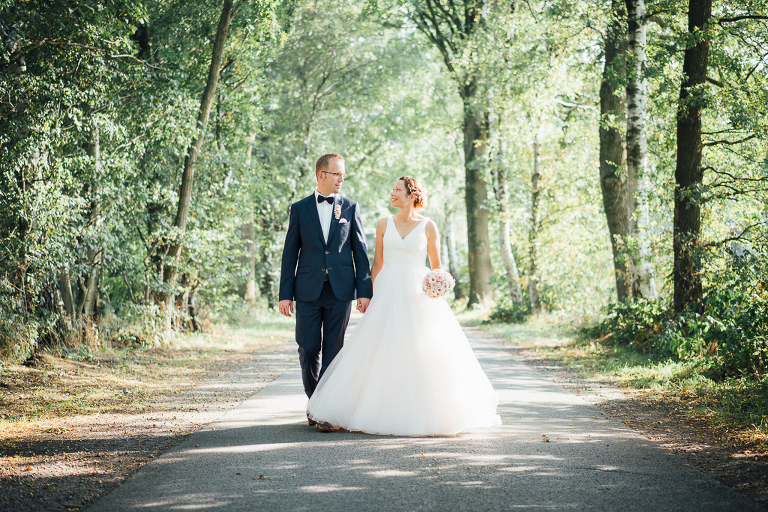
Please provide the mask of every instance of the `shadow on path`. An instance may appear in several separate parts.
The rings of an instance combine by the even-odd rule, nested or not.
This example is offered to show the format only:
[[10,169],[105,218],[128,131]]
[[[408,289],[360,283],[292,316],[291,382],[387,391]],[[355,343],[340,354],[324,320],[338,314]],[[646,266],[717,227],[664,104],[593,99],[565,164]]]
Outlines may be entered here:
[[596,409],[512,357],[490,336],[467,328],[475,352],[500,395],[499,412],[505,425],[452,437],[388,437],[343,432],[321,433],[307,426],[304,413],[305,402],[297,367],[287,372],[233,410],[137,472],[117,489],[90,507],[88,511],[211,510],[229,511],[252,510],[282,511],[453,510],[477,511],[522,509],[553,510],[700,511],[753,510],[757,507],[716,481],[685,466],[682,461],[616,421],[606,418]]

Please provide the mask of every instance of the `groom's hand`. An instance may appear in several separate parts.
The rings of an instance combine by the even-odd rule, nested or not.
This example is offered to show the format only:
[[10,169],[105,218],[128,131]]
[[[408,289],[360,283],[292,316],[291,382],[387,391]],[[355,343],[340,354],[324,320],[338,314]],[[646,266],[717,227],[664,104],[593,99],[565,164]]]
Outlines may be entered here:
[[367,309],[370,302],[370,298],[358,298],[357,301],[357,308],[360,313],[365,313]]
[[278,309],[280,313],[287,317],[291,317],[291,313],[293,313],[293,301],[288,299],[279,301]]

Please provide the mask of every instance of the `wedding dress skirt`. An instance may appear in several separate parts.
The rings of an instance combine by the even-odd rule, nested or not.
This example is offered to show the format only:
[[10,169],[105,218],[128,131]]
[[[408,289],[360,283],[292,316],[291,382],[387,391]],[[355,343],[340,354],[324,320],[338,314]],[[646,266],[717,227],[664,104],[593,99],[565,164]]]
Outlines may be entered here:
[[407,435],[452,435],[482,427],[502,424],[496,412],[497,395],[476,358],[456,318],[445,300],[428,298],[421,289],[422,279],[429,270],[424,264],[427,257],[425,219],[403,240],[389,217],[384,237],[384,266],[376,278],[374,295],[365,314],[340,352],[325,372],[307,406],[309,418],[349,430],[378,434]]

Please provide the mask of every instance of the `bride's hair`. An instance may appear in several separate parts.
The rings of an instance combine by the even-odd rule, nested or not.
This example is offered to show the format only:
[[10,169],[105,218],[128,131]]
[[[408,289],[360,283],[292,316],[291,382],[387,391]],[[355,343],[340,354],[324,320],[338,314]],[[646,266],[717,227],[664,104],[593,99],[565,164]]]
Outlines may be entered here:
[[405,176],[399,178],[399,181],[403,181],[404,183],[407,195],[413,196],[413,206],[416,208],[424,208],[427,204],[427,192],[423,186],[416,178]]

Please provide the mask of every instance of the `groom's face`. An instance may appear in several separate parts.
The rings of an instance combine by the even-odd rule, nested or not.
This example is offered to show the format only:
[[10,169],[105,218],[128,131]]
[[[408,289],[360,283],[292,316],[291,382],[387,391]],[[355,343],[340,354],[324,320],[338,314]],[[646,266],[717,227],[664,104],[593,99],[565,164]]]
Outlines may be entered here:
[[345,178],[345,166],[342,160],[335,159],[330,161],[328,169],[317,173],[318,185],[318,191],[322,194],[327,196],[333,194],[339,193]]

